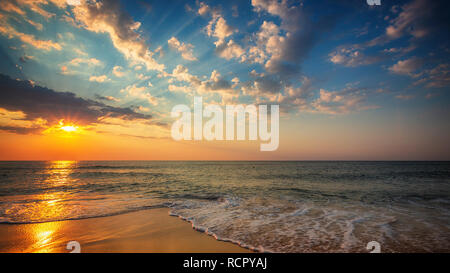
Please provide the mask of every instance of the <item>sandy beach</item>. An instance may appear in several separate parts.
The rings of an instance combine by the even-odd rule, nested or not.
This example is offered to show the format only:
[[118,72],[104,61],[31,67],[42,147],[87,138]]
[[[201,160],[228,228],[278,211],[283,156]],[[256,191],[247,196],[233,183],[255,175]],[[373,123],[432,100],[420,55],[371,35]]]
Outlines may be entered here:
[[192,229],[191,224],[176,217],[169,216],[167,208],[159,208],[112,216],[77,220],[62,221],[32,224],[0,224],[0,252],[45,252],[50,253],[71,252],[65,248],[69,241],[78,241],[81,246],[81,252],[87,253],[92,252],[158,252],[165,253],[188,252],[200,253],[204,252],[223,253],[249,252],[251,251],[231,243],[218,241],[212,237]]

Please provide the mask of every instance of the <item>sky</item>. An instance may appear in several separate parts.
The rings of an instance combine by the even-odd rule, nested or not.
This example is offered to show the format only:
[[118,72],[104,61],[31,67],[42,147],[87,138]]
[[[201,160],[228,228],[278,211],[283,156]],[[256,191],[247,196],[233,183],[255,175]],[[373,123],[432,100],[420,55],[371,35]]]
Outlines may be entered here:
[[[1,0],[0,8],[0,160],[450,160],[450,58],[448,1],[381,1],[381,5],[368,5],[366,0],[336,1],[247,0],[225,1],[165,1]],[[259,151],[260,141],[176,141],[171,138],[172,108],[180,103],[192,107],[194,96],[202,96],[204,104],[224,105],[275,104],[280,108],[280,137],[278,150],[270,152]]]

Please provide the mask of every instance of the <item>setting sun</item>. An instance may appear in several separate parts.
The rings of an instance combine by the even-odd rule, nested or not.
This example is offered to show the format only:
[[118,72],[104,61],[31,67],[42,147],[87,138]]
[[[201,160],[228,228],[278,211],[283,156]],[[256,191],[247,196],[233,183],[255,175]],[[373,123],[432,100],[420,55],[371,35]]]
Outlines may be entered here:
[[88,127],[84,126],[80,126],[71,121],[66,123],[63,119],[56,124],[52,126],[49,126],[45,131],[44,129],[43,134],[48,135],[52,135],[66,137],[70,137],[84,133],[84,129]]
[[60,127],[60,129],[66,132],[73,132],[77,131],[77,128],[79,127],[75,126],[69,125],[71,126],[66,126]]
[[65,125],[64,120],[61,120],[60,119],[58,128],[63,131],[66,132],[70,133],[73,132],[77,132],[79,128],[79,127],[73,124],[74,123],[66,124]]

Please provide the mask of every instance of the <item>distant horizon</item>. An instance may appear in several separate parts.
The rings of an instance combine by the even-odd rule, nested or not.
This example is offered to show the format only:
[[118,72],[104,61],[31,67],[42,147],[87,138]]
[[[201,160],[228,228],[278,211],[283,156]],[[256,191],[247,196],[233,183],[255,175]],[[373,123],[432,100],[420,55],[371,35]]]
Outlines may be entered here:
[[163,162],[167,161],[176,162],[232,162],[450,162],[450,160],[337,160],[339,159],[333,160],[306,160],[308,159],[302,160],[168,160],[170,159],[164,160],[151,159],[145,160],[146,159],[141,160],[123,159],[114,160],[108,159],[99,159],[97,160],[0,160],[0,162],[40,162],[63,161],[86,162],[92,162],[101,161],[105,162],[110,161],[144,161]]

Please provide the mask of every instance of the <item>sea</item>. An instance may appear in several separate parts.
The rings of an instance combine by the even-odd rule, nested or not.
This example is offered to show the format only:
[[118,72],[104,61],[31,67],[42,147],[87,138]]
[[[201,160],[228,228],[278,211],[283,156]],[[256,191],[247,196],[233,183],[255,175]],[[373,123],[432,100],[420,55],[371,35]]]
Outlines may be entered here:
[[369,252],[368,244],[378,244],[382,252],[450,252],[450,162],[348,161],[175,161],[54,161],[4,162],[0,164],[0,224],[37,223],[111,216],[136,211],[165,207],[170,208],[170,215],[191,222],[194,229],[208,234],[219,240],[228,241],[259,252]]

